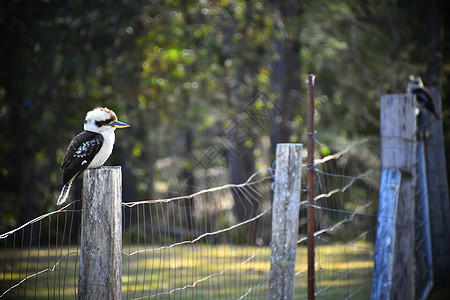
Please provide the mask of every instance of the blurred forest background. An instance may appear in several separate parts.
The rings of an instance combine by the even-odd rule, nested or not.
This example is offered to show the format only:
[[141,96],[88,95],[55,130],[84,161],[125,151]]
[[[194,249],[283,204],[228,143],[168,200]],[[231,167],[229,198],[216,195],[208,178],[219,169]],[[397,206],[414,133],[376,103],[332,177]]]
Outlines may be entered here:
[[[227,183],[242,183],[256,170],[272,165],[276,142],[305,142],[306,74],[316,73],[316,116],[317,140],[330,147],[321,149],[324,155],[349,143],[367,138],[376,145],[379,132],[379,97],[388,93],[404,93],[409,73],[421,74],[426,85],[442,86],[444,131],[448,145],[449,140],[450,54],[450,19],[450,1],[356,0],[263,1],[245,0],[200,1],[114,0],[96,1],[76,0],[1,0],[0,5],[0,233],[53,209],[61,187],[60,164],[70,139],[81,131],[86,112],[97,106],[107,106],[115,111],[120,120],[131,124],[131,128],[117,131],[115,150],[107,164],[123,166],[124,202],[191,193],[195,190]],[[77,181],[70,199],[80,199],[81,184]],[[366,154],[361,153],[357,163],[364,164]],[[242,210],[236,209],[238,219],[246,217]]]

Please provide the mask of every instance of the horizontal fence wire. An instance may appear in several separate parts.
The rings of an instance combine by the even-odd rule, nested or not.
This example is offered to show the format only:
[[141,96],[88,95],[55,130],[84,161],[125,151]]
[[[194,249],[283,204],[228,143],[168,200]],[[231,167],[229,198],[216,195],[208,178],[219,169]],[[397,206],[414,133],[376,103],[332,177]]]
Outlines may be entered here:
[[[124,299],[267,299],[270,264],[270,252],[273,188],[276,178],[273,167],[257,171],[243,184],[230,184],[198,191],[188,195],[162,199],[152,199],[123,203],[123,263],[122,290]],[[322,298],[337,297],[337,299],[354,298],[370,295],[371,278],[376,227],[379,178],[379,145],[369,145],[364,141],[353,145],[341,145],[335,148],[345,149],[324,157],[316,156],[315,163],[316,183],[314,205],[316,213],[316,296]],[[0,298],[23,299],[73,298],[77,296],[78,275],[81,201],[78,200],[33,220],[7,233],[0,235]],[[306,298],[306,184],[302,184],[302,193],[295,282],[295,295],[299,298]],[[362,163],[356,157],[355,152],[368,158]],[[318,149],[333,149],[316,142]]]

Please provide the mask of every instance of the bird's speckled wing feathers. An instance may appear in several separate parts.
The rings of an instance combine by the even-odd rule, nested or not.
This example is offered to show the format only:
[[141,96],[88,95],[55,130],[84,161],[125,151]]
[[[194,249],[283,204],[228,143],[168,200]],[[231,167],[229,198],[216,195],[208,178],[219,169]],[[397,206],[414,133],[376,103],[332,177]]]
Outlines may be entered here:
[[63,172],[63,184],[66,184],[74,180],[76,176],[83,172],[88,166],[91,162],[102,146],[104,138],[101,134],[89,131],[84,131],[73,138],[68,147],[64,158],[61,165],[61,169]]

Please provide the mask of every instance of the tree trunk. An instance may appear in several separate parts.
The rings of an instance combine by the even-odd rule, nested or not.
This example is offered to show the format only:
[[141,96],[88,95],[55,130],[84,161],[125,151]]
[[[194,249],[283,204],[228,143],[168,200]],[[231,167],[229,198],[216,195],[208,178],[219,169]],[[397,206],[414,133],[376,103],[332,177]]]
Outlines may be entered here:
[[[243,183],[253,174],[255,167],[255,159],[253,153],[253,146],[246,142],[250,141],[254,142],[257,138],[251,129],[246,124],[246,120],[243,116],[244,110],[249,103],[246,99],[251,100],[257,94],[257,90],[255,86],[245,86],[245,76],[256,76],[257,65],[250,59],[243,59],[240,61],[236,60],[237,69],[235,73],[237,76],[234,81],[227,73],[224,65],[223,70],[224,93],[228,104],[234,105],[235,116],[231,116],[232,120],[222,133],[222,137],[226,142],[228,146],[227,153],[227,158],[231,173],[231,179],[232,183],[237,184]],[[251,189],[233,189],[234,213],[238,222],[242,222],[257,215],[259,208],[259,203],[258,198],[253,195]],[[246,231],[244,239],[252,243],[256,240],[256,234],[257,222],[252,222],[248,231]],[[245,51],[248,46],[246,36],[247,32],[243,29],[240,45],[236,45],[232,50],[228,49],[228,51],[233,52]],[[247,21],[251,23],[253,16],[252,6],[250,1],[246,1],[246,9],[245,13]],[[232,24],[225,28],[224,33],[224,40],[229,41],[228,45],[232,45],[231,38],[233,31]],[[223,64],[230,53],[224,53],[224,58],[221,62]],[[234,52],[233,56],[241,57]]]
[[279,94],[278,102],[282,112],[280,124],[274,124],[274,129],[272,130],[271,143],[271,149],[274,154],[276,144],[289,142],[292,133],[290,125],[295,116],[296,108],[300,107],[300,100],[298,96],[301,90],[301,81],[300,77],[301,67],[300,56],[301,44],[297,33],[300,28],[291,28],[292,19],[298,17],[298,13],[296,8],[297,4],[292,1],[278,1],[277,8],[280,12],[281,16],[286,32],[281,41],[276,42],[278,52],[280,56],[280,60],[274,64],[274,88]]
[[[194,175],[192,171],[192,167],[185,167],[182,172],[181,179],[184,184],[185,192],[186,195],[192,195],[195,191],[195,180]],[[191,120],[187,119],[188,124],[185,125],[185,133],[184,131],[185,139],[185,149],[184,154],[186,161],[192,163],[193,161],[193,154],[192,148],[193,138],[192,129],[190,125],[190,121]],[[195,207],[195,203],[193,198],[189,198],[184,200],[186,218],[185,225],[188,230],[192,230],[195,225],[194,213]],[[185,90],[184,98],[186,107],[186,111],[190,111],[190,100],[189,96]]]
[[441,87],[442,79],[442,70],[443,44],[442,27],[441,2],[440,0],[430,0],[427,2],[428,8],[427,12],[428,32],[428,63],[426,77],[426,84],[429,86],[434,86]]
[[10,103],[9,103],[11,115],[10,123],[15,132],[16,133],[12,136],[15,141],[14,144],[17,150],[15,159],[16,161],[16,170],[18,170],[20,183],[19,188],[19,202],[21,206],[22,216],[22,222],[24,223],[36,217],[35,185],[33,175],[33,167],[32,160],[34,151],[28,147],[27,142],[29,138],[31,130],[30,126],[30,122],[33,118],[27,114],[27,110],[23,102],[24,98],[12,82],[6,86],[6,90],[10,93]]

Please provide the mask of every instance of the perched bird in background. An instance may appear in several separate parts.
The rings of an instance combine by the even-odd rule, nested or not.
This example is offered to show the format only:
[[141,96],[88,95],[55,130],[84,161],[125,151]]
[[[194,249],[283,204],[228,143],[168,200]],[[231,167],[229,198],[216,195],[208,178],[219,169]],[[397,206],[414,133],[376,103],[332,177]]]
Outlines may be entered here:
[[109,157],[112,152],[115,139],[115,128],[121,128],[130,127],[128,124],[118,121],[115,113],[111,110],[107,108],[97,107],[87,113],[84,122],[84,131],[73,138],[68,147],[61,165],[61,169],[63,173],[63,187],[57,202],[58,206],[65,202],[68,196],[73,180],[87,168],[96,168],[102,166]]
[[412,93],[416,95],[416,98],[420,105],[429,111],[438,119],[440,119],[435,109],[435,108],[432,96],[429,90],[424,85],[420,76],[418,76],[410,75],[408,84],[407,89],[407,93]]

